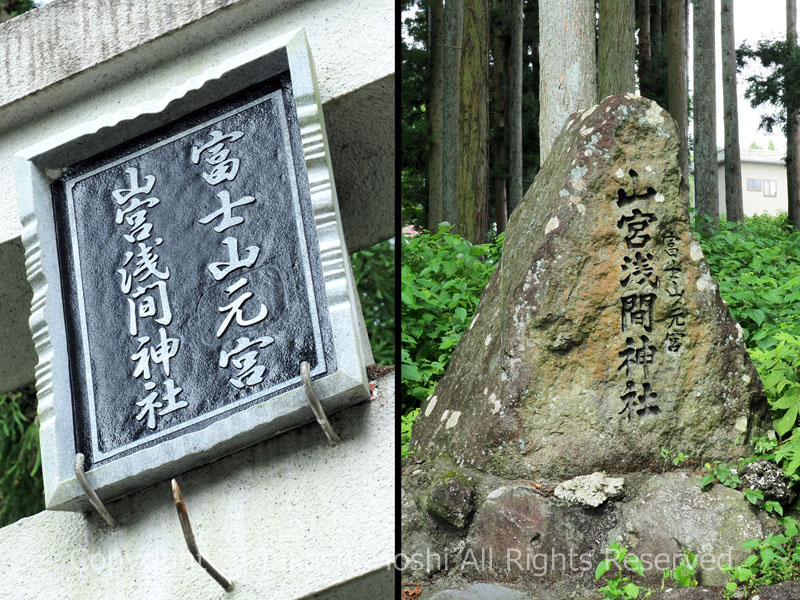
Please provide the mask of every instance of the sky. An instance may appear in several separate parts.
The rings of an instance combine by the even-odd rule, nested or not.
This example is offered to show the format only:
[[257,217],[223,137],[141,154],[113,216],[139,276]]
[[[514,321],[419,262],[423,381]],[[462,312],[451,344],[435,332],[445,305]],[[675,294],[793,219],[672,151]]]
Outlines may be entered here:
[[[734,0],[734,35],[736,48],[746,41],[753,45],[760,39],[781,37],[785,39],[786,25],[785,0]],[[746,149],[753,141],[766,149],[769,140],[773,140],[776,150],[785,151],[786,141],[783,132],[776,128],[771,135],[757,128],[762,112],[770,112],[751,108],[749,102],[744,96],[746,85],[745,78],[754,72],[754,68],[747,66],[737,77],[738,112],[740,146]],[[716,0],[716,73],[717,127],[717,146],[724,147],[720,27],[720,0]],[[689,67],[689,85],[692,89],[692,32],[690,28]],[[691,27],[691,7],[689,21]]]

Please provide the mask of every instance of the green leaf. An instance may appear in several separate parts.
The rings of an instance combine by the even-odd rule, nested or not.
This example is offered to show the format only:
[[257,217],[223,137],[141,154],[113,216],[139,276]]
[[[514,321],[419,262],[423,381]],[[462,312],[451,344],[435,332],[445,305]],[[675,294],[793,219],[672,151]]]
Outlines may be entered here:
[[642,562],[639,557],[633,554],[629,554],[626,558],[626,563],[630,569],[639,575],[643,577],[644,575],[644,566]]
[[462,307],[457,307],[454,312],[454,313],[456,317],[459,321],[464,321],[467,317],[467,310]]
[[716,477],[714,473],[710,473],[702,477],[700,484],[701,488],[705,487],[709,485],[715,481]]
[[595,571],[595,579],[597,580],[601,578],[611,567],[613,563],[610,559],[605,559],[598,564]]
[[623,587],[623,591],[628,598],[637,598],[639,594],[639,587],[633,583],[629,583]]
[[798,412],[798,406],[794,405],[785,412],[783,416],[776,421],[773,421],[773,426],[777,434],[782,437],[793,427],[796,421]]
[[401,378],[405,380],[412,381],[421,381],[421,377],[418,369],[415,365],[401,364]]

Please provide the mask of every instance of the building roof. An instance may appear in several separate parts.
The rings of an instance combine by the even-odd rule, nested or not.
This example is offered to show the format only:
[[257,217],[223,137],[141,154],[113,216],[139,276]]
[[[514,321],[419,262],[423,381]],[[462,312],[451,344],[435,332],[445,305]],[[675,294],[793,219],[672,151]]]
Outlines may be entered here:
[[[740,149],[740,158],[741,162],[773,164],[785,165],[784,158],[784,153],[779,151],[744,149]],[[717,160],[718,164],[724,164],[724,151],[717,152]]]

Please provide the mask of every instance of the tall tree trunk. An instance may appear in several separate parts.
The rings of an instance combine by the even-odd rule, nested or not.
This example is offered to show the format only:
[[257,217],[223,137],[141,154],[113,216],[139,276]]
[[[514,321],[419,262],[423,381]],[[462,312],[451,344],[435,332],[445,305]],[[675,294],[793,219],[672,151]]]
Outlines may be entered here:
[[630,0],[599,0],[598,56],[598,100],[618,93],[635,92],[635,22],[634,3]]
[[522,127],[523,35],[523,0],[508,0],[510,24],[509,81],[508,95],[509,117],[509,216],[510,216],[522,200],[523,192],[522,176],[523,172]]
[[507,223],[508,146],[507,109],[508,102],[507,87],[507,72],[508,32],[505,0],[493,0],[494,27],[492,34],[492,54],[493,60],[490,98],[491,148],[490,159],[492,164],[493,182],[494,215],[498,234],[505,231]]
[[652,76],[651,71],[650,26],[650,0],[636,0],[636,26],[638,30],[638,44],[637,51],[640,95],[648,97],[645,92],[651,89],[651,80]]
[[736,84],[735,42],[734,31],[733,8],[733,0],[721,0],[721,14],[722,75],[725,149],[724,154],[725,160],[724,171],[726,218],[729,222],[742,222],[744,218],[743,208],[742,185],[738,123],[738,114]]
[[589,108],[596,103],[595,10],[594,0],[540,0],[539,8],[540,62],[539,94],[540,104],[540,164],[544,163],[556,137],[572,112]]
[[694,88],[693,92],[694,124],[695,205],[698,212],[711,218],[715,225],[719,223],[719,204],[716,138],[716,122],[715,7],[715,0],[694,0],[693,11],[693,26]]
[[461,61],[460,106],[460,143],[459,206],[458,233],[473,243],[485,243],[488,226],[488,113],[489,61],[489,0],[466,0],[463,13],[464,24],[463,29]]
[[[800,127],[798,109],[793,103],[786,106],[787,116],[787,155],[786,159],[787,169],[788,199],[788,214],[789,222],[796,228],[800,229]],[[797,13],[796,0],[786,0],[787,42],[791,45],[797,45]]]
[[429,7],[429,38],[430,42],[429,53],[431,58],[430,95],[428,106],[431,133],[428,180],[428,229],[433,232],[437,231],[438,224],[443,220],[442,211],[442,127],[443,123],[442,104],[443,67],[442,26],[442,17],[443,5],[442,0],[430,0]]
[[650,0],[650,75],[647,87],[642,90],[642,95],[654,100],[666,108],[664,85],[665,86],[666,55],[664,30],[662,26],[662,14],[666,13],[662,5],[662,0]]
[[459,150],[460,74],[463,16],[463,0],[450,0],[444,5],[443,20],[443,113],[442,136],[442,219],[453,225],[458,223],[459,166],[460,154]]
[[677,123],[680,139],[679,161],[682,173],[682,188],[685,193],[688,189],[688,114],[686,32],[686,6],[684,0],[666,0],[667,16],[667,42],[668,48],[667,57],[667,107],[670,113]]

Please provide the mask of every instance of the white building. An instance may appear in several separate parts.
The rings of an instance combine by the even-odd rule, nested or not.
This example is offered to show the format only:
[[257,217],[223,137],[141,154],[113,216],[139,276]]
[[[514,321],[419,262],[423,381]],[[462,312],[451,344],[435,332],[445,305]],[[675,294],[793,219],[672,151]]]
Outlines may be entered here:
[[[777,151],[763,150],[741,149],[741,166],[743,207],[745,215],[750,216],[765,212],[774,215],[781,211],[786,213],[788,205],[786,169],[782,152]],[[724,152],[718,152],[719,210],[721,216],[726,214],[725,197]]]

